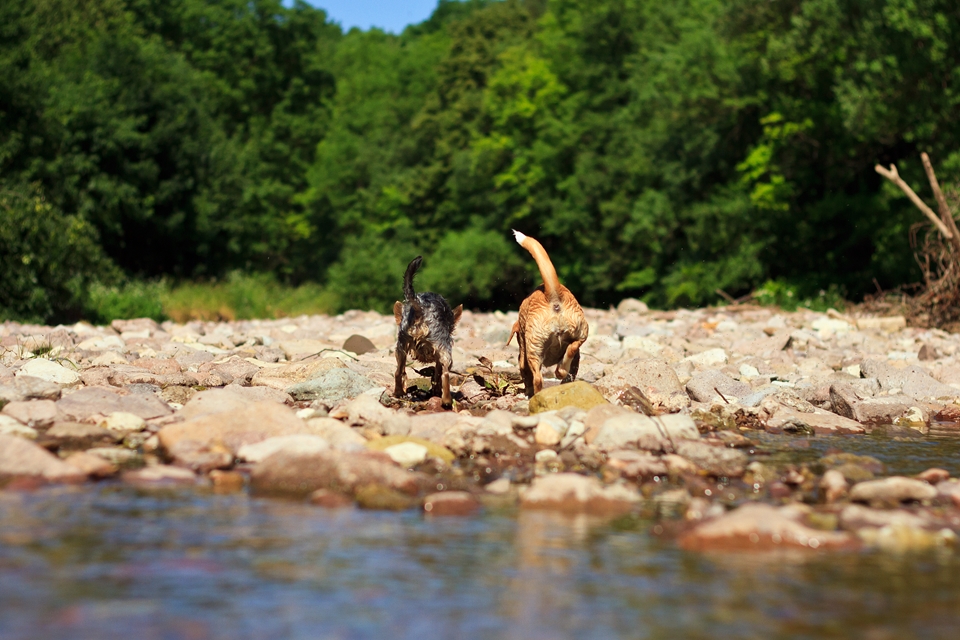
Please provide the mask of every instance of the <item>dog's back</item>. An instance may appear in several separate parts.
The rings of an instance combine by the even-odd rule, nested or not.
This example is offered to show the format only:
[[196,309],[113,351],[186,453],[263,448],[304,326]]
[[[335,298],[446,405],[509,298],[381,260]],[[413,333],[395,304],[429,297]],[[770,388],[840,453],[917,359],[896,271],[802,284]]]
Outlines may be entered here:
[[517,242],[531,253],[537,264],[544,283],[522,302],[511,336],[517,335],[520,352],[520,367],[528,396],[540,391],[542,387],[540,367],[557,365],[557,375],[563,381],[575,379],[579,365],[579,347],[586,340],[588,333],[588,324],[581,308],[572,292],[560,283],[553,265],[546,251],[536,239],[514,231]]

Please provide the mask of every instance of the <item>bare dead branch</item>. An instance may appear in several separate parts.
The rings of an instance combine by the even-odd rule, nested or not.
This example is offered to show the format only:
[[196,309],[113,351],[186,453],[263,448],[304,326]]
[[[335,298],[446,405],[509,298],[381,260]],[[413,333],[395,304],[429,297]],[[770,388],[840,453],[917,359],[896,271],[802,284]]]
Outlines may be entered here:
[[930,220],[938,229],[945,239],[951,240],[956,237],[947,227],[943,221],[926,205],[912,189],[899,175],[895,165],[891,164],[889,171],[879,164],[875,166],[876,172],[883,176],[898,186],[910,199]]
[[960,233],[957,228],[955,221],[937,179],[931,162],[927,153],[922,151],[921,157],[925,171],[938,204],[940,216],[946,227],[950,230],[954,237],[948,238],[956,251],[960,256]]

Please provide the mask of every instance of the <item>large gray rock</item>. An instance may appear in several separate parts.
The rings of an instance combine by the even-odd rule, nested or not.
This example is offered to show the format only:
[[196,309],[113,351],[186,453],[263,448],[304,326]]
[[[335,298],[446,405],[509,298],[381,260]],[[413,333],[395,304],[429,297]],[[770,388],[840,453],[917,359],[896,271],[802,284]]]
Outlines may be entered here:
[[623,449],[640,449],[653,451],[670,450],[681,440],[699,438],[699,433],[694,422],[690,416],[675,414],[670,414],[653,418],[638,413],[626,412],[607,419],[599,428],[594,436],[590,439],[590,443],[602,451],[613,451]]
[[824,435],[837,434],[861,434],[866,432],[865,428],[857,422],[836,414],[819,409],[807,412],[768,400],[762,405],[769,410],[773,411],[765,426],[767,431],[775,433],[800,433],[811,432]]
[[335,368],[321,374],[315,378],[289,386],[284,390],[296,400],[321,400],[329,403],[333,403],[348,398],[353,398],[374,387],[374,383],[362,375],[347,368]]
[[690,400],[673,368],[659,360],[644,358],[635,358],[608,368],[603,377],[596,381],[594,385],[608,400],[615,401],[619,392],[630,386],[635,386],[642,390],[655,406],[661,407],[670,412],[680,411],[690,405]]
[[708,402],[721,399],[719,393],[730,402],[732,398],[738,399],[749,395],[752,390],[750,386],[734,379],[718,370],[711,369],[697,372],[686,385],[686,390],[692,399],[699,402]]
[[889,393],[900,393],[918,400],[922,399],[955,398],[960,394],[960,390],[940,382],[935,379],[923,369],[917,365],[911,365],[901,369],[892,366],[883,360],[867,359],[860,364],[863,377],[876,377],[883,390]]
[[45,432],[42,438],[44,444],[67,450],[78,450],[103,445],[112,445],[122,439],[122,434],[92,424],[72,422],[58,422]]
[[335,449],[350,450],[354,451],[361,450],[365,447],[367,440],[362,435],[352,428],[338,420],[326,417],[312,419],[307,421],[307,432],[323,438]]
[[0,486],[18,478],[27,478],[47,482],[80,482],[86,478],[86,474],[74,467],[65,463],[45,449],[30,441],[20,437],[0,434]]

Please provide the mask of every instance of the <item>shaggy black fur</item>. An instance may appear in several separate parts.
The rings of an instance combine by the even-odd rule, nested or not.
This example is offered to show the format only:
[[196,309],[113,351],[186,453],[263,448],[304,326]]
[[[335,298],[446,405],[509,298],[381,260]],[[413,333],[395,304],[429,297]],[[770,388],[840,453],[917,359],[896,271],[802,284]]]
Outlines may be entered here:
[[462,312],[462,304],[454,310],[440,294],[428,292],[416,294],[413,284],[414,277],[422,263],[422,256],[417,256],[407,267],[403,282],[404,300],[396,302],[394,306],[395,319],[398,325],[398,337],[396,350],[397,366],[395,377],[395,397],[405,394],[406,378],[405,366],[407,357],[423,363],[433,363],[432,393],[440,396],[445,407],[453,406],[449,388],[449,375],[452,365],[453,332]]

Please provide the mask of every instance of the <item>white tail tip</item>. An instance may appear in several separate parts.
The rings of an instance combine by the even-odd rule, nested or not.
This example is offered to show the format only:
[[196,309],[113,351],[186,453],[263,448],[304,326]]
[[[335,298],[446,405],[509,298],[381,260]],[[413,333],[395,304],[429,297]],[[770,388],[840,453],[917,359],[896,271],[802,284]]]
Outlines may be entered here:
[[513,230],[513,233],[517,242],[521,244],[526,240],[527,236],[519,231]]

